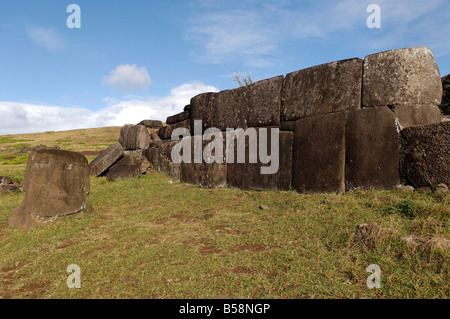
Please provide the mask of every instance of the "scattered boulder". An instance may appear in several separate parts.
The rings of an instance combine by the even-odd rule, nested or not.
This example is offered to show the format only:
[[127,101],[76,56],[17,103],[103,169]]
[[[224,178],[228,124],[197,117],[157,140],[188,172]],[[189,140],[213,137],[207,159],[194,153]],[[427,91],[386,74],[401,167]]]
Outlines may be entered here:
[[450,155],[450,122],[442,122],[439,124],[433,124],[422,126],[409,127],[401,131],[401,145],[402,149],[401,168],[402,177],[409,184],[415,187],[432,187],[441,183],[450,184],[450,167],[449,163]]
[[397,189],[397,192],[407,193],[409,192],[413,192],[415,191],[414,187],[408,185],[406,186],[397,186],[396,191]]
[[6,176],[0,176],[0,194],[3,193],[18,192],[22,191],[20,189],[22,185],[18,182],[17,181],[13,181],[10,177]]
[[154,120],[144,120],[137,124],[138,125],[142,125],[146,127],[146,128],[153,129],[158,129],[163,126],[163,125],[162,121]]
[[449,190],[446,184],[441,183],[434,187],[434,191],[439,194],[442,195],[443,195],[447,194]]
[[402,241],[406,242],[407,246],[415,250],[426,253],[439,252],[450,251],[450,240],[442,237],[436,236],[424,236],[408,235],[406,236],[402,236],[401,239]]
[[89,164],[90,175],[99,177],[103,174],[112,166],[122,157],[124,153],[124,149],[120,143],[115,143],[108,148],[108,149],[103,152]]
[[10,226],[26,229],[30,227],[55,221],[61,218],[71,216],[79,216],[88,213],[94,212],[88,198],[90,190],[89,168],[87,159],[79,153],[61,150],[38,150],[31,153],[27,163],[24,185],[25,197],[23,201],[11,214],[9,222]]
[[355,230],[350,239],[351,246],[359,246],[362,248],[367,248],[371,249],[375,248],[377,239],[380,233],[380,229],[376,226],[372,224],[361,224],[356,226]]
[[364,60],[363,81],[362,107],[373,107],[403,105],[440,105],[442,97],[442,86],[439,69],[432,53],[427,47],[413,47],[409,48],[401,49],[387,51],[366,56]]

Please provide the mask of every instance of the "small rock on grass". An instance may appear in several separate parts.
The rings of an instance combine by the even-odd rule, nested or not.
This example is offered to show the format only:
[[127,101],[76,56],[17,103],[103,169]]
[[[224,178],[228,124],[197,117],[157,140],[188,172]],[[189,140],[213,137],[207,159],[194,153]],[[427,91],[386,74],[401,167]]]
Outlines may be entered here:
[[265,205],[261,205],[259,208],[262,210],[268,210],[269,208],[269,206]]

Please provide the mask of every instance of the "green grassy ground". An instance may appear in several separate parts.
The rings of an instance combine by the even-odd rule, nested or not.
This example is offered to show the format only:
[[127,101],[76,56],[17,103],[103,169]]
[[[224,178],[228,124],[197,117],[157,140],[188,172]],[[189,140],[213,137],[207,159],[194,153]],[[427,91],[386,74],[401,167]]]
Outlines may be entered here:
[[[98,213],[86,217],[63,220],[54,224],[25,231],[21,231],[7,227],[10,212],[23,200],[24,193],[0,195],[0,298],[209,298],[218,297],[241,298],[450,298],[449,252],[427,254],[417,252],[406,246],[399,238],[405,234],[426,235],[437,235],[448,238],[449,198],[432,193],[398,193],[394,191],[357,191],[343,195],[325,194],[305,195],[294,192],[257,192],[232,189],[204,189],[175,182],[166,175],[153,172],[141,178],[110,183],[103,178],[92,178],[90,201]],[[362,223],[373,223],[385,231],[376,238],[376,246],[371,249],[352,245],[350,239],[355,227]],[[374,263],[381,267],[381,289],[369,289],[366,284],[367,276],[366,267]],[[71,263],[81,267],[81,289],[68,289],[66,281],[69,274],[66,270]],[[14,167],[22,175],[25,164]],[[0,169],[2,175],[9,166],[4,164]],[[260,205],[268,205],[268,209],[260,209]]]

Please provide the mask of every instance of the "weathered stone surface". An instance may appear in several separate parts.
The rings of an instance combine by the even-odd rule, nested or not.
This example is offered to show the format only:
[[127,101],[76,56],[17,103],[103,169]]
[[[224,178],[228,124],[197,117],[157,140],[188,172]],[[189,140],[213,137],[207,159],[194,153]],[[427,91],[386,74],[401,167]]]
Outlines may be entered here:
[[402,175],[407,182],[415,187],[432,187],[441,183],[450,184],[450,167],[449,163],[450,155],[450,122],[441,122],[443,123],[423,126],[410,127],[401,131],[402,156],[401,165],[401,169]]
[[124,149],[120,143],[115,143],[108,148],[108,149],[103,152],[89,164],[90,175],[95,176],[100,176],[104,173],[122,157],[124,153]]
[[280,126],[281,92],[284,78],[283,76],[279,76],[256,82],[248,86],[249,91],[250,89],[249,98],[248,125],[249,127],[274,126]]
[[412,126],[424,125],[429,124],[440,123],[442,119],[442,116],[439,109],[437,105],[418,105],[414,106],[406,105],[398,105],[393,107],[393,110],[400,126],[400,129],[406,128]]
[[175,123],[184,121],[190,119],[190,112],[188,111],[183,111],[183,112],[167,117],[166,122],[166,124],[175,124]]
[[446,184],[442,183],[440,184],[439,184],[434,187],[434,191],[438,194],[443,195],[447,194],[449,191],[448,186]]
[[152,166],[153,169],[158,170],[159,151],[160,150],[156,147],[151,147],[151,148],[144,150],[143,154],[148,160]]
[[220,150],[222,152],[221,163],[213,162],[213,158],[209,158],[207,163],[203,155],[202,158],[201,163],[195,163],[194,154],[195,149],[194,147],[195,139],[201,139],[200,145],[202,154],[206,146],[212,142],[213,142],[215,137],[209,135],[190,137],[186,137],[183,139],[191,148],[191,159],[189,163],[183,162],[181,164],[181,181],[184,183],[194,184],[204,188],[221,188],[226,186],[227,180],[227,166],[225,156],[226,156],[225,145],[226,138],[225,133],[220,133],[223,140]]
[[363,107],[372,107],[396,105],[440,105],[442,97],[442,85],[440,77],[440,73],[432,52],[426,47],[413,47],[409,48],[387,51],[370,55],[366,57],[364,61],[363,90],[362,103]]
[[356,59],[343,60],[312,67],[287,74],[284,81],[282,93],[281,114],[281,121],[289,121],[341,111],[359,109],[361,105],[362,59]]
[[174,163],[172,159],[172,149],[179,141],[166,140],[162,143],[159,149],[158,167],[158,171],[165,173],[175,178],[180,179],[180,163]]
[[190,104],[190,110],[191,130],[192,134],[196,133],[198,132],[194,132],[194,121],[198,120],[202,120],[202,126],[200,131],[202,131],[197,134],[202,134],[207,129],[213,127],[212,116],[212,105],[218,93],[211,92],[203,93],[196,96],[191,99]]
[[[141,174],[146,172],[151,165],[147,157],[139,153],[128,153],[130,154],[125,154],[123,158],[118,161],[109,171],[113,171],[116,168],[122,166],[132,166],[136,165],[139,167],[140,171]],[[106,177],[108,177],[108,173],[107,172]]]
[[146,127],[146,128],[153,129],[158,129],[163,126],[162,121],[156,120],[144,120],[139,123],[138,124],[138,125],[142,125]]
[[123,147],[125,151],[130,150],[144,149],[149,147],[150,141],[150,135],[147,129],[144,125],[126,125],[122,127],[120,134],[119,142]]
[[20,187],[22,187],[22,186],[19,182],[15,181],[13,181],[10,177],[6,176],[0,176],[0,195],[1,193],[20,192]]
[[295,127],[295,125],[296,121],[285,121],[280,123],[280,130],[283,131],[294,131]]
[[[279,164],[278,171],[274,174],[261,174],[261,167],[269,167],[272,162],[264,164],[260,161],[260,153],[257,151],[259,155],[256,163],[250,163],[249,158],[249,143],[247,138],[245,144],[245,163],[236,163],[238,144],[237,137],[234,142],[234,163],[227,163],[227,179],[230,186],[242,189],[259,190],[269,189],[276,190],[289,190],[291,186],[292,160],[292,150],[293,132],[289,132],[279,131],[279,141],[277,144],[279,147]],[[271,141],[272,135],[271,128],[267,128],[267,143],[268,149],[267,154],[272,154]],[[257,150],[259,150],[260,144],[260,132],[262,128],[256,128],[258,137]]]
[[441,79],[443,90],[442,103],[441,101],[440,109],[443,111],[444,115],[450,115],[450,74],[448,74]]
[[162,141],[157,132],[152,132],[150,135],[151,138],[150,143],[150,147],[159,147],[161,145]]
[[340,193],[345,192],[345,135],[346,119],[345,112],[335,113],[298,120],[295,125],[295,129],[293,145],[293,170],[292,185],[295,190],[302,193],[327,192]]
[[141,175],[140,165],[130,165],[126,166],[116,166],[109,171],[106,175],[106,179],[109,181],[118,181],[122,179],[129,178],[136,178]]
[[90,192],[90,185],[88,161],[84,156],[78,153],[60,150],[37,150],[30,154],[27,164],[24,184],[25,196],[23,201],[12,213],[10,217],[9,225],[14,227],[25,228],[40,224],[57,220],[58,218],[75,215],[82,215],[94,211],[88,200],[88,196]]
[[163,127],[159,129],[158,134],[161,139],[165,140],[169,140],[172,138],[172,134],[175,129],[180,128],[186,128],[190,133],[191,129],[191,126],[190,128],[191,123],[189,119],[184,121],[173,124],[170,124]]
[[382,107],[378,108],[369,108],[348,112],[347,116],[346,133],[346,190],[357,189],[391,189],[400,184],[399,179],[399,137],[396,126],[394,113],[387,107]]
[[404,193],[414,192],[415,191],[414,187],[407,185],[408,186],[403,186],[401,185],[396,187],[397,192]]
[[228,128],[234,129],[238,128],[242,128],[244,129],[248,127],[249,109],[249,102],[250,90],[249,86],[245,86],[234,89],[218,92],[214,99],[212,101],[212,121],[213,127],[224,131]]

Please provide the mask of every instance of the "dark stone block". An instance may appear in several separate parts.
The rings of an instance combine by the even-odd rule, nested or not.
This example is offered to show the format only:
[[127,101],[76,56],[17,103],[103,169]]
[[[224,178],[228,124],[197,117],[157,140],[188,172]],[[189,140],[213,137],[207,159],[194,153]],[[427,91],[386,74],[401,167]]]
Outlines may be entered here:
[[108,148],[108,149],[103,152],[89,164],[90,175],[95,176],[100,176],[103,174],[121,158],[124,154],[124,150],[120,143],[115,143]]
[[402,156],[401,167],[402,177],[404,177],[408,183],[415,187],[434,187],[441,183],[450,185],[450,167],[449,163],[450,157],[450,122],[441,122],[443,123],[423,126],[410,127],[401,131]]
[[175,178],[180,179],[180,163],[174,163],[172,159],[172,149],[179,141],[166,140],[168,141],[163,141],[159,149],[158,167],[158,171],[165,173]]
[[[257,127],[280,126],[280,121],[281,93],[284,78],[283,76],[279,76],[255,82],[247,87],[250,91],[249,98],[248,127]],[[238,128],[236,125],[231,128]]]
[[106,179],[109,181],[117,181],[126,178],[136,178],[141,175],[140,166],[138,165],[131,165],[127,166],[117,166],[110,170],[106,175]]
[[196,96],[191,99],[190,106],[190,111],[191,129],[192,135],[194,132],[194,120],[202,120],[202,128],[199,134],[203,134],[206,129],[213,127],[212,116],[212,105],[218,93],[208,92],[210,93],[203,93]]
[[362,103],[363,107],[373,107],[397,105],[440,105],[442,97],[442,86],[439,69],[432,53],[427,47],[413,47],[387,51],[370,55],[364,59],[363,90]]
[[[261,174],[261,167],[268,167],[272,163],[263,164],[258,155],[257,163],[250,163],[249,158],[249,143],[247,138],[245,144],[245,163],[237,163],[236,157],[238,145],[237,138],[235,138],[234,149],[234,163],[227,163],[227,178],[230,186],[242,189],[259,190],[271,189],[274,190],[289,190],[291,185],[292,159],[292,147],[293,133],[280,131],[278,144],[279,148],[279,166],[278,171],[274,174]],[[271,154],[271,129],[267,127],[268,154]],[[258,151],[260,146],[259,137],[261,128],[256,128],[258,138],[257,149]]]
[[142,125],[146,127],[146,128],[153,129],[158,129],[163,126],[162,122],[158,120],[143,120],[137,125]]
[[294,131],[295,127],[295,125],[296,121],[285,121],[280,123],[280,130],[283,131]]
[[443,90],[442,102],[441,103],[440,108],[444,114],[445,115],[450,115],[450,74],[447,75],[441,79]]
[[416,106],[408,105],[398,105],[393,108],[395,115],[398,120],[398,124],[400,125],[401,129],[406,128],[411,126],[415,126],[431,124],[440,123],[442,118],[440,111],[438,106],[434,105],[414,105]]
[[224,131],[228,128],[234,129],[238,128],[242,128],[244,129],[248,127],[247,123],[248,121],[250,88],[247,85],[239,88],[218,92],[214,99],[212,99],[212,121],[213,127]]
[[400,183],[399,176],[399,135],[397,131],[395,115],[388,107],[381,107],[379,108],[369,108],[348,112],[347,116],[346,135],[346,189],[392,189]]
[[202,163],[194,163],[194,138],[201,138],[202,151],[206,148],[205,147],[213,141],[212,137],[208,140],[203,140],[203,137],[199,136],[193,137],[185,137],[185,141],[190,145],[192,154],[190,163],[182,162],[181,165],[181,182],[197,185],[206,188],[221,188],[226,186],[227,180],[227,165],[225,162],[225,133],[221,133],[222,135],[223,141],[221,149],[223,156],[221,159],[222,163],[213,162],[215,163],[208,163],[202,158]]
[[293,170],[292,185],[294,189],[301,193],[327,192],[336,193],[341,193],[345,192],[345,135],[346,117],[345,112],[341,112],[303,119],[296,121],[293,146]]
[[160,138],[164,140],[168,140],[172,139],[172,134],[175,129],[180,128],[185,128],[190,132],[191,130],[191,126],[190,128],[191,123],[190,120],[186,120],[182,122],[178,122],[174,124],[170,124],[159,129],[158,134]]
[[123,147],[125,151],[130,150],[135,150],[148,148],[150,143],[150,135],[147,129],[144,125],[126,125],[122,127],[120,134],[119,142]]
[[190,118],[190,112],[188,111],[184,111],[182,112],[172,116],[167,117],[166,122],[166,124],[173,124],[187,120],[191,119]]
[[143,156],[145,156],[148,160],[154,169],[157,170],[158,168],[159,153],[159,149],[157,147],[153,147],[143,151]]
[[284,81],[282,93],[281,114],[281,121],[289,121],[341,111],[360,109],[361,103],[362,68],[363,60],[355,58],[356,59],[343,60],[312,67],[287,74]]

